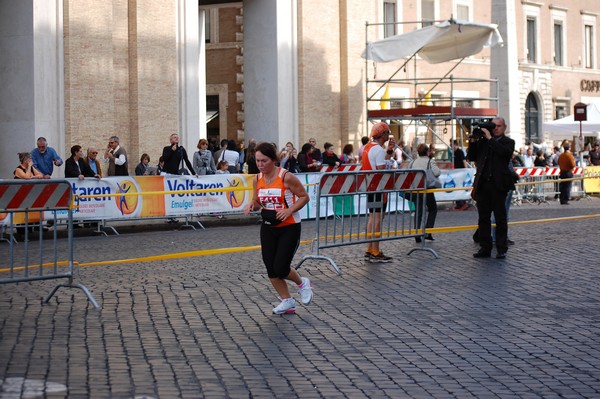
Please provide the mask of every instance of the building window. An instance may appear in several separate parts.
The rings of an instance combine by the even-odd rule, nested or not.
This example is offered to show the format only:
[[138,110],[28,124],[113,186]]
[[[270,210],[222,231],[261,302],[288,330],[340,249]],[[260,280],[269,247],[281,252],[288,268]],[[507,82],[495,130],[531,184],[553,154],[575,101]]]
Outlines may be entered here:
[[469,10],[468,6],[464,5],[457,5],[456,15],[457,19],[462,20],[469,20]]
[[420,0],[421,10],[421,15],[422,27],[428,26],[433,24],[435,20],[435,0]]
[[564,65],[563,60],[563,26],[561,22],[555,20],[554,25],[554,64],[560,66]]
[[471,12],[472,12],[473,0],[454,0],[454,4],[453,15],[455,19],[467,21],[471,21],[472,17]]
[[207,10],[206,14],[205,12],[205,41],[206,43],[210,43],[211,41],[211,37],[210,33],[211,29],[210,30],[211,25],[210,10]]
[[384,1],[383,5],[384,27],[384,37],[388,37],[393,36],[397,34],[397,24],[396,26],[397,18],[396,20],[397,12],[397,6],[395,1]]
[[584,27],[584,68],[594,68],[594,26],[585,24]]
[[539,137],[539,110],[537,101],[534,94],[530,93],[527,97],[525,107],[525,117],[526,139],[527,142],[532,141],[536,141]]
[[561,105],[557,104],[555,107],[555,115],[554,119],[560,119],[565,117],[568,116],[567,110],[567,106],[563,103],[559,104]]
[[535,63],[537,59],[536,56],[536,46],[537,42],[536,33],[537,28],[536,19],[528,16],[527,21],[527,60],[530,62]]

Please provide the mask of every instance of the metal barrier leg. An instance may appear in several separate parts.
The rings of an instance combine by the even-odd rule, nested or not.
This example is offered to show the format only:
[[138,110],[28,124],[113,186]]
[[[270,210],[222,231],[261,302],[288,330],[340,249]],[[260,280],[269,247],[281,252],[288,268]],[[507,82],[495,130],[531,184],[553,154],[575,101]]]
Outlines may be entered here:
[[103,230],[100,229],[111,229],[115,235],[119,235],[118,231],[112,226],[110,226],[106,225],[106,221],[104,220],[102,221],[102,225],[101,227],[99,222],[98,227],[98,232],[105,234],[105,236],[108,236],[108,234]]
[[425,247],[425,243],[423,242],[420,247],[417,247],[410,250],[407,254],[407,256],[411,254],[416,251],[424,251],[429,252],[437,259],[439,259],[439,257],[433,248]]
[[103,224],[104,222],[98,222],[96,226],[96,230],[94,230],[94,233],[101,234],[102,234],[107,237],[108,237],[108,235],[105,231],[101,229],[101,223]]
[[60,287],[69,288],[75,288],[80,289],[84,292],[88,299],[96,309],[99,309],[100,307],[96,301],[91,293],[85,285],[81,284],[73,284],[73,280],[74,279],[70,278],[68,283],[63,284],[59,284],[53,288],[53,289],[43,303],[48,303],[52,297],[57,291]]
[[181,226],[180,226],[179,230],[188,229],[196,230],[196,229],[193,225],[189,223],[189,219],[187,215],[186,215],[184,220],[185,220],[184,224]]
[[334,261],[330,258],[325,256],[319,255],[306,255],[295,268],[297,271],[305,261],[309,259],[314,259],[325,260],[329,262],[333,268],[336,273],[341,276],[343,274],[341,270]]

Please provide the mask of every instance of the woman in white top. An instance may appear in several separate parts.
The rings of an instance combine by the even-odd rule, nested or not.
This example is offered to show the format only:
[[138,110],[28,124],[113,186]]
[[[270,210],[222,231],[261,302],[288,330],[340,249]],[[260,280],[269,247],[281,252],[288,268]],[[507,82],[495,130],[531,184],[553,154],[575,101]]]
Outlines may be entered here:
[[[435,177],[439,177],[441,172],[433,156],[435,154],[435,150],[433,144],[429,147],[425,144],[420,144],[417,148],[417,158],[411,163],[410,168],[413,169],[420,169],[425,170],[430,169]],[[425,225],[425,229],[434,227],[438,209],[434,194],[435,193],[426,193],[425,198],[427,210],[427,217]],[[422,224],[423,212],[422,195],[417,195],[417,200],[415,203],[416,212],[415,213],[415,224],[419,230]],[[434,239],[430,233],[425,235],[425,239],[433,241]],[[415,237],[416,242],[421,242],[421,237]]]

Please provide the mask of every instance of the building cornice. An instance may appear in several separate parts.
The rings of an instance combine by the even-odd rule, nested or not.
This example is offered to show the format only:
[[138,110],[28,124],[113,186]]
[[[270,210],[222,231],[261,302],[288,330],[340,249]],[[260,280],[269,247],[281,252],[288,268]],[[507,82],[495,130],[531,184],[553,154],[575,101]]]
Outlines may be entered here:
[[596,16],[600,15],[598,12],[596,12],[585,10],[580,10],[580,14],[583,15]]
[[549,5],[549,9],[554,10],[567,12],[569,8],[565,6],[561,5],[557,5],[551,4]]
[[521,0],[521,4],[523,5],[527,5],[531,6],[540,7],[540,8],[544,6],[544,3],[540,2],[533,1],[527,0]]

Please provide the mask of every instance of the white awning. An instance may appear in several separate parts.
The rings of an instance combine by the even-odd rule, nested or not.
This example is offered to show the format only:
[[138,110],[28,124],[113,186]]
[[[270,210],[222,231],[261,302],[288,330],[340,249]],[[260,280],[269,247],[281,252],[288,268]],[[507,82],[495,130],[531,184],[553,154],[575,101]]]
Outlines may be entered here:
[[[570,139],[574,136],[578,136],[580,133],[580,122],[574,120],[574,115],[569,115],[569,116],[549,122],[543,123],[543,131],[549,132],[549,138],[552,140]],[[600,127],[600,111],[595,104],[589,104],[587,107],[587,120],[581,122],[581,129],[584,136],[599,137]]]
[[206,123],[208,123],[218,116],[219,115],[219,111],[206,111]]
[[378,62],[388,62],[412,56],[416,53],[431,64],[439,63],[462,58],[479,53],[484,46],[491,47],[503,43],[502,38],[495,24],[482,24],[466,21],[452,20],[429,26],[407,33],[390,37],[374,42],[369,42],[361,57]]

